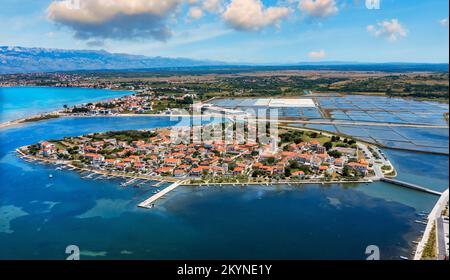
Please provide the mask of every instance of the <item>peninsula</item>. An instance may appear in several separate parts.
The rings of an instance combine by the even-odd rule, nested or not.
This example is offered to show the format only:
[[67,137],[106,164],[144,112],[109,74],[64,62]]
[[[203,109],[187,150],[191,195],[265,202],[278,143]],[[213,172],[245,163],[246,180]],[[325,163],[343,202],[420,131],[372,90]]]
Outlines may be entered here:
[[333,182],[340,183],[360,181],[370,182],[395,173],[393,166],[377,148],[354,140],[311,131],[300,131],[281,128],[278,144],[242,143],[219,141],[207,141],[200,143],[176,144],[170,138],[170,129],[164,129],[108,132],[91,134],[78,137],[67,137],[61,140],[44,141],[18,149],[20,154],[31,159],[67,165],[81,169],[112,175],[124,175],[131,177],[171,181],[182,181],[186,184],[234,184],[292,182]]

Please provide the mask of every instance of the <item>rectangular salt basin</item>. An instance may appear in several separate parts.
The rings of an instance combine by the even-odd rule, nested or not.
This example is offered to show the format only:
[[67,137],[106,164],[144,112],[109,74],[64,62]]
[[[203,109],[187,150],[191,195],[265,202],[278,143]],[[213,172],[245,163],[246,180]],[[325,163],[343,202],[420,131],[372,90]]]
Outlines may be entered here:
[[305,108],[315,108],[316,106],[313,100],[311,99],[271,99],[269,105],[269,107],[286,107]]

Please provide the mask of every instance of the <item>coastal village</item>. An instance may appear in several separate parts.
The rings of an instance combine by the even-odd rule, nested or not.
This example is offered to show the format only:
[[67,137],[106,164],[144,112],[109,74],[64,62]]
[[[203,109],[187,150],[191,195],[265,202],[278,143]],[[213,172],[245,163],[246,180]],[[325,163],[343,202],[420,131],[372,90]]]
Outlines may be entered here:
[[71,108],[66,108],[62,112],[63,114],[74,115],[106,115],[129,114],[152,114],[156,113],[165,114],[171,114],[177,109],[189,109],[197,95],[187,93],[180,95],[158,95],[151,91],[147,91],[103,101],[78,105]]
[[69,164],[76,167],[102,171],[107,173],[115,172],[160,178],[175,178],[188,181],[192,184],[199,183],[229,183],[274,182],[281,180],[311,180],[332,181],[366,179],[376,176],[373,167],[373,156],[362,150],[353,139],[341,139],[337,136],[328,137],[315,132],[299,131],[284,131],[280,136],[280,140],[277,147],[272,144],[264,145],[256,143],[237,144],[220,141],[184,144],[174,144],[170,137],[170,129],[157,129],[150,131],[129,131],[98,133],[77,137],[67,137],[60,141],[45,141],[20,149],[24,154],[43,159]]

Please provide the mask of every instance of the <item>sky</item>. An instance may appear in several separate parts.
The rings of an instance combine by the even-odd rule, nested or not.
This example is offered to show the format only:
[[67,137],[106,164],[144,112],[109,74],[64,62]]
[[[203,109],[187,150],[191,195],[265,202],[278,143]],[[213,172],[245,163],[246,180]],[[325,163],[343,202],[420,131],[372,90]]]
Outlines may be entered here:
[[170,57],[178,57],[247,63],[276,64],[318,61],[374,62],[406,62],[449,63],[449,26],[448,22],[449,0],[250,0],[14,0],[0,0],[0,46],[38,47],[68,49],[103,49],[111,52]]

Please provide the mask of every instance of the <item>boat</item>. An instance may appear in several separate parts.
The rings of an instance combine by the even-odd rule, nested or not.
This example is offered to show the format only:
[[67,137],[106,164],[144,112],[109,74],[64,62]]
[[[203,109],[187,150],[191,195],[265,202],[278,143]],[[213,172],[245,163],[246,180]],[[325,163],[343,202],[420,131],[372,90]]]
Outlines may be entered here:
[[407,257],[401,256],[400,255],[400,259],[405,260],[409,260]]
[[49,178],[53,178],[53,175],[51,174],[49,174]]

